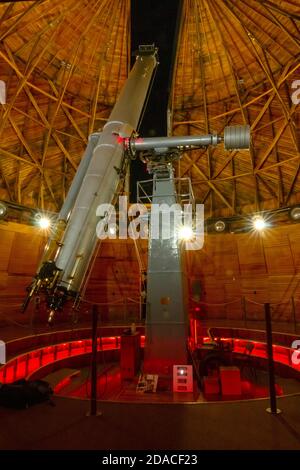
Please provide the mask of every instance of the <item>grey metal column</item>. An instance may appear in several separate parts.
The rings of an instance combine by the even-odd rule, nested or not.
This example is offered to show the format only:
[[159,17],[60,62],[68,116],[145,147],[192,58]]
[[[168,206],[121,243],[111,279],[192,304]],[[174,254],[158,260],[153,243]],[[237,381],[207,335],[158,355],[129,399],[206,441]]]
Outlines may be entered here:
[[[171,377],[173,364],[187,364],[187,340],[188,332],[186,290],[186,282],[182,257],[183,247],[178,237],[177,230],[171,230],[170,238],[163,239],[162,234],[163,225],[161,219],[159,223],[160,233],[160,239],[149,238],[147,289],[146,341],[145,349],[144,372]],[[165,204],[169,206],[177,202],[172,165],[168,165],[169,177],[161,178],[159,173],[154,172],[152,210],[153,212],[153,204]],[[171,216],[171,221],[175,219]]]

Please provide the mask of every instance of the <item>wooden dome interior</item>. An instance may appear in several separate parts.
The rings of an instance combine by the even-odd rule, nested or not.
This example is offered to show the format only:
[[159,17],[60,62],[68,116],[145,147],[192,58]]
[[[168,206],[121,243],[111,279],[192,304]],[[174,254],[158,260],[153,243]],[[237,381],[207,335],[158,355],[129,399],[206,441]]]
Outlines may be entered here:
[[[299,78],[300,32],[300,9],[297,1],[184,0],[182,9],[181,24],[170,101],[172,133],[181,135],[223,131],[225,125],[250,123],[252,133],[252,145],[250,151],[225,151],[222,146],[213,149],[199,150],[184,154],[177,169],[178,176],[190,176],[197,202],[203,202],[208,216],[228,216],[262,210],[283,207],[299,202],[300,181],[299,176],[299,109],[292,99],[292,82]],[[0,184],[0,199],[23,205],[56,211],[60,208],[85,148],[89,134],[103,126],[126,78],[130,65],[131,4],[129,0],[104,0],[82,1],[62,0],[50,2],[44,1],[7,2],[0,5],[0,56],[1,78],[6,84],[7,100],[1,107]]]

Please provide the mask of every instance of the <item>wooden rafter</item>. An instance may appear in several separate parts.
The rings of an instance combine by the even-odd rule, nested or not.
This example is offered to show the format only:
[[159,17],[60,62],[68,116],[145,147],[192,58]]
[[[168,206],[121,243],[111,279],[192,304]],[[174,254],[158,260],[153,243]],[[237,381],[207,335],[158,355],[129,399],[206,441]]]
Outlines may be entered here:
[[[201,189],[201,200],[206,202],[207,214],[235,213],[243,211],[243,204],[250,205],[255,210],[265,207],[265,200],[273,207],[283,207],[300,188],[299,147],[295,123],[299,117],[299,110],[291,101],[287,89],[299,70],[300,34],[296,19],[290,18],[290,28],[286,18],[273,10],[264,2],[260,3],[253,0],[187,0],[183,23],[181,45],[175,80],[173,114],[173,127],[177,134],[184,135],[189,128],[194,128],[198,134],[216,128],[219,135],[227,124],[249,124],[252,132],[252,143],[249,153],[237,151],[224,152],[220,145],[209,152],[209,162],[203,158],[205,151],[195,150],[191,158],[186,153],[181,161],[181,176],[191,175],[192,184],[205,186]],[[190,96],[185,97],[180,93],[184,70],[190,86]],[[229,205],[215,192],[216,187],[227,202],[232,201]],[[190,43],[190,54],[185,53]],[[201,52],[200,57],[196,56],[198,48]],[[187,93],[187,86],[182,90]],[[214,79],[216,85],[213,90]]]

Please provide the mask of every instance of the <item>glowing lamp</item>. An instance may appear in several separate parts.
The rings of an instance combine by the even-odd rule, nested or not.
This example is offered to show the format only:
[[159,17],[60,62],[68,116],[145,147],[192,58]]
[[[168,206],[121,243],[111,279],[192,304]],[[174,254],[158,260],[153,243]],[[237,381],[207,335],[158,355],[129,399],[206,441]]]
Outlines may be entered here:
[[194,234],[193,233],[192,227],[185,225],[187,226],[182,226],[179,230],[179,237],[181,240],[188,241],[192,239]]
[[215,231],[219,233],[223,232],[226,228],[226,225],[224,221],[222,220],[218,220],[214,225],[214,227]]
[[265,229],[266,227],[266,223],[264,219],[260,216],[257,216],[252,219],[253,228],[258,231],[261,231]]
[[290,210],[289,215],[292,220],[296,222],[300,222],[300,206],[295,206]]
[[7,207],[4,203],[0,202],[0,218],[2,218],[6,215],[7,211]]
[[47,217],[41,214],[36,214],[35,218],[39,227],[44,230],[46,230],[50,228],[51,224],[51,220]]

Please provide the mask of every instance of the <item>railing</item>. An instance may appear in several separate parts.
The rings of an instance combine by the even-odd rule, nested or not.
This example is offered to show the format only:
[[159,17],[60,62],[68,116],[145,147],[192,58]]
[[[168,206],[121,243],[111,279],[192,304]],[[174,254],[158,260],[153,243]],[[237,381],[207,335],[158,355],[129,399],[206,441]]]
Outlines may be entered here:
[[[254,346],[251,353],[247,353],[249,357],[253,357],[267,359],[267,346],[266,342],[259,341],[255,339],[256,333],[261,333],[263,332],[252,330],[248,330],[248,338],[246,339],[235,337],[235,333],[237,336],[241,330],[232,328],[232,329],[214,327],[210,329],[211,335],[215,341],[220,341],[224,344],[229,344],[233,353],[241,354],[245,354],[245,352],[249,343],[253,343]],[[300,372],[300,364],[296,364],[293,359],[296,350],[291,347],[274,344],[273,347],[274,362],[290,367],[295,371]],[[211,338],[208,336],[199,339],[197,347],[201,347],[201,342],[206,343],[210,342]],[[229,330],[231,334],[228,336]]]
[[[25,378],[30,375],[36,370],[53,362],[70,357],[78,356],[82,354],[91,353],[92,349],[92,339],[84,339],[62,343],[41,348],[23,354],[12,359],[0,368],[0,383],[10,383]],[[97,338],[97,350],[102,351],[111,350],[120,348],[120,336],[110,336]],[[141,346],[144,346],[145,337],[141,335]]]
[[[191,307],[196,311],[198,306],[203,313],[203,316],[199,317],[199,319],[218,320],[223,320],[242,323],[247,328],[254,322],[264,322],[265,317],[264,310],[265,302],[260,302],[243,296],[242,297],[226,301],[219,303],[215,303],[203,301],[197,301],[191,298]],[[297,332],[297,327],[300,320],[300,298],[293,296],[287,300],[282,302],[270,302],[272,322],[289,326],[290,324],[293,328],[294,332]]]

